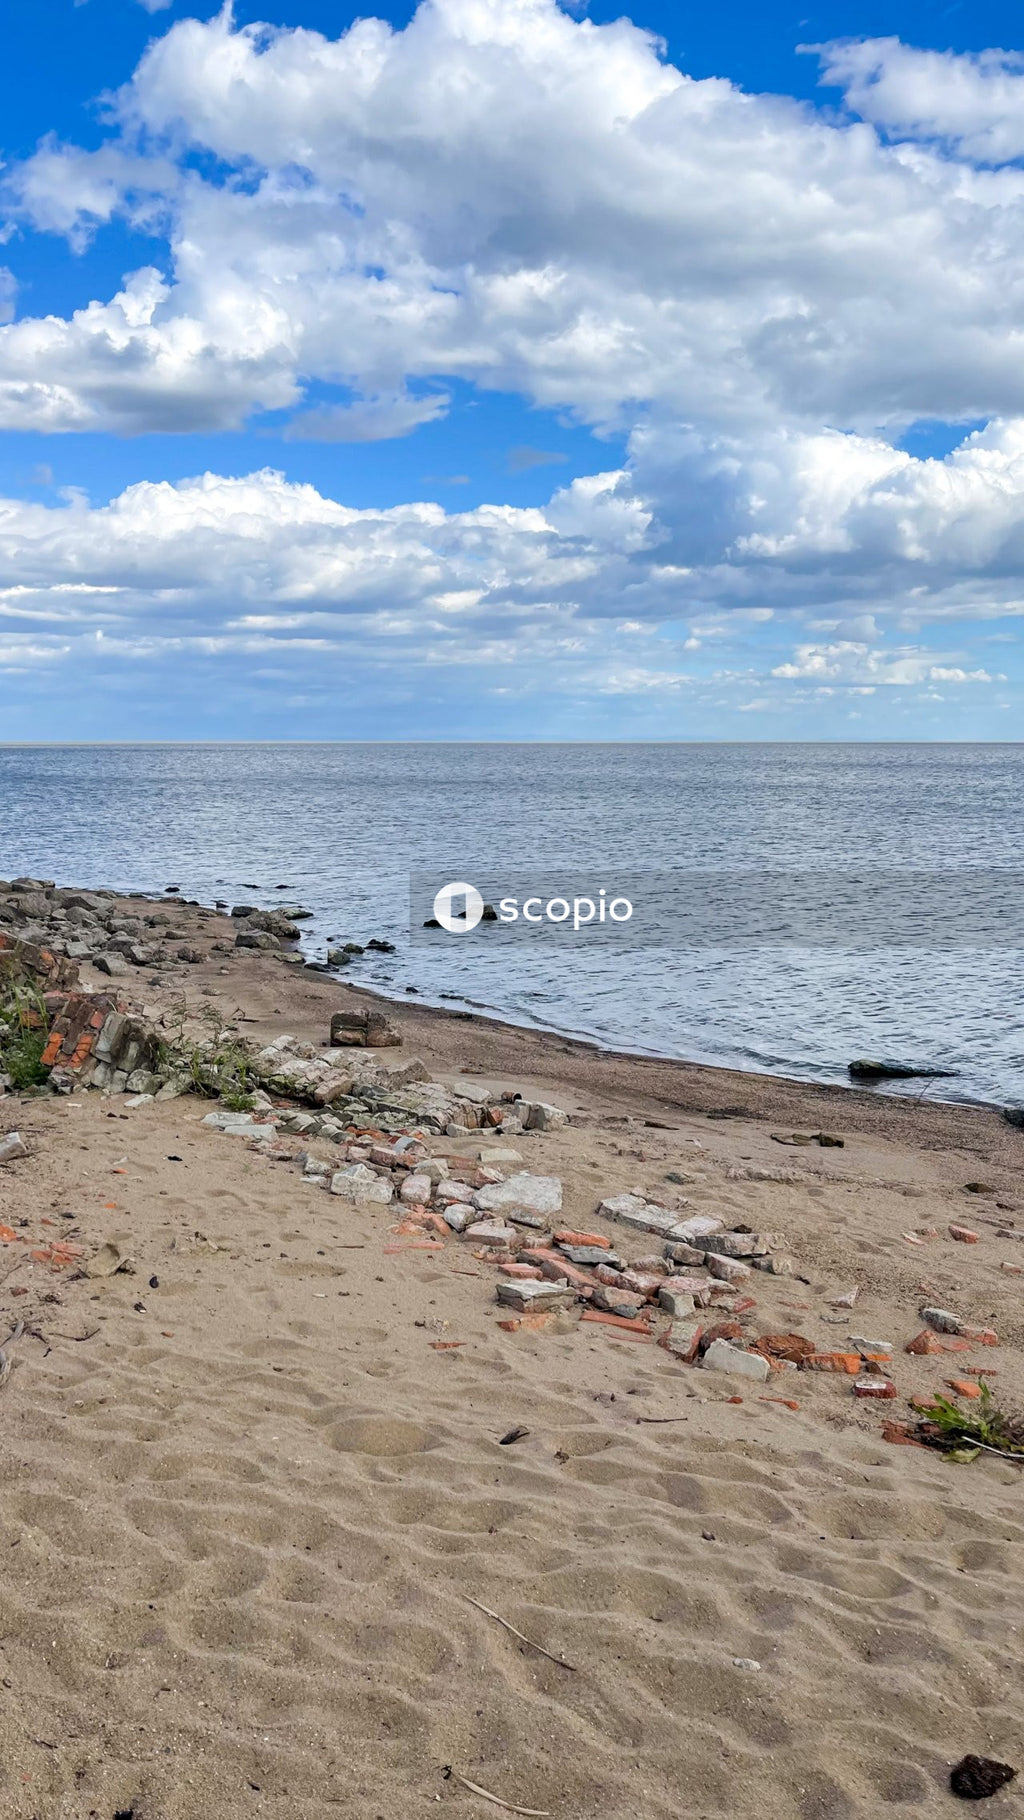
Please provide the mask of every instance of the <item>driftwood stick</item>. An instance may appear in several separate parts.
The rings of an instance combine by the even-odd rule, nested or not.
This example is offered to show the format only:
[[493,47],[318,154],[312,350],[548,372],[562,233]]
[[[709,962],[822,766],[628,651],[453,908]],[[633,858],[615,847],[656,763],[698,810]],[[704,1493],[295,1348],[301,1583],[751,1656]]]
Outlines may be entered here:
[[533,1810],[507,1801],[495,1795],[448,1766],[443,1772],[446,1778],[453,1778],[472,1792],[501,1808],[518,1815],[534,1817],[534,1820],[549,1820],[549,1810]]
[[502,1616],[468,1594],[463,1594],[464,1598],[482,1612],[500,1624],[519,1640],[557,1665],[571,1672],[577,1672],[574,1665],[548,1651],[527,1637]]

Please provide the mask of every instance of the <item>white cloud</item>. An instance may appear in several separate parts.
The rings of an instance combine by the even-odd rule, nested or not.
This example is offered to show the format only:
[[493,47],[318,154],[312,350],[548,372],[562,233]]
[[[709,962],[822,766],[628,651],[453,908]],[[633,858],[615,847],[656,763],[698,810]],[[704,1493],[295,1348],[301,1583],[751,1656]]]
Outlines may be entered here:
[[[112,107],[109,140],[90,153],[49,138],[5,179],[15,275],[24,230],[61,233],[79,247],[117,216],[165,238],[166,255],[66,316],[4,318],[0,282],[0,427],[53,431],[215,431],[287,411],[286,438],[367,442],[408,435],[446,413],[455,381],[514,392],[583,423],[628,432],[625,468],[580,478],[529,512],[497,503],[450,515],[431,502],[362,514],[273,474],[131,488],[107,507],[0,504],[0,553],[21,612],[55,610],[57,586],[119,590],[79,609],[137,649],[139,621],[164,626],[146,637],[297,649],[358,634],[428,665],[544,650],[556,664],[586,663],[601,644],[606,690],[676,691],[674,656],[738,638],[786,611],[826,638],[774,666],[776,680],[870,689],[892,680],[973,684],[980,666],[909,647],[875,658],[878,622],[895,617],[905,638],[930,620],[994,618],[1024,612],[1024,172],[963,162],[1011,156],[1020,61],[997,54],[958,60],[884,41],[825,47],[823,68],[865,120],[836,122],[799,103],[683,76],[629,20],[598,26],[545,0],[425,0],[404,31],[364,18],[335,40],[307,31],[181,18],[152,43]],[[893,444],[912,419],[991,420],[945,460],[917,460]],[[623,657],[613,627],[686,620],[689,634],[641,670]],[[510,452],[512,470],[558,457],[523,445]],[[584,627],[582,651],[556,642]],[[728,685],[761,690],[748,671]]]
[[979,668],[971,670],[936,660],[936,653],[907,648],[892,652],[884,652],[853,641],[839,641],[828,645],[805,644],[798,647],[792,661],[776,666],[771,673],[776,679],[824,682],[850,688],[857,694],[869,694],[878,686],[907,687],[929,682],[968,684],[989,684],[1006,679]]
[[417,398],[406,393],[389,394],[361,400],[349,405],[319,407],[301,412],[292,420],[286,431],[287,439],[338,442],[372,442],[407,436],[421,426],[438,420],[446,415],[450,400],[448,393],[432,392]]
[[[875,429],[932,414],[952,419],[1024,412],[1024,368],[1014,296],[1024,276],[1019,220],[1024,174],[971,172],[923,149],[888,148],[868,125],[837,126],[788,99],[746,95],[724,80],[693,81],[662,60],[655,40],[625,20],[602,26],[572,19],[551,0],[425,0],[404,31],[364,18],[333,42],[310,30],[234,29],[229,14],[178,21],[150,46],[117,103],[120,131],[96,154],[47,143],[10,178],[15,217],[80,236],[118,207],[167,220],[168,254],[158,296],[143,319],[125,324],[121,299],[61,320],[0,330],[4,421],[53,428],[167,426],[167,373],[174,373],[179,426],[237,425],[248,413],[296,402],[311,379],[347,385],[370,398],[403,391],[406,380],[451,375],[570,410],[587,423],[631,424],[646,410],[720,428],[832,422]],[[196,150],[220,159],[222,174],[201,177],[185,157]],[[151,296],[160,279],[149,274],[125,287]],[[61,389],[48,391],[39,338]]]
[[1024,156],[1024,54],[994,49],[961,55],[906,46],[895,38],[844,41],[817,47],[822,63],[822,80],[843,87],[848,105],[859,115],[902,139],[944,141],[961,156],[983,163],[1000,164]]

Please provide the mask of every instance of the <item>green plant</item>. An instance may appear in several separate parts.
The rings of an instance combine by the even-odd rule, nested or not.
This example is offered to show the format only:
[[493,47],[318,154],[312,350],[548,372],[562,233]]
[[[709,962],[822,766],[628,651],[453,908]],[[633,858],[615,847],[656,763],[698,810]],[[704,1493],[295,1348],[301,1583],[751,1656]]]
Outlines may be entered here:
[[0,981],[0,1072],[8,1075],[14,1088],[19,1091],[45,1083],[51,1070],[41,1062],[47,1039],[47,1025],[44,1000],[35,988],[6,975]]
[[1024,1459],[1024,1420],[1011,1416],[996,1406],[990,1387],[982,1380],[978,1402],[967,1409],[961,1409],[948,1398],[938,1394],[931,1405],[922,1412],[924,1418],[918,1429],[919,1439],[947,1453],[970,1459],[982,1450]]

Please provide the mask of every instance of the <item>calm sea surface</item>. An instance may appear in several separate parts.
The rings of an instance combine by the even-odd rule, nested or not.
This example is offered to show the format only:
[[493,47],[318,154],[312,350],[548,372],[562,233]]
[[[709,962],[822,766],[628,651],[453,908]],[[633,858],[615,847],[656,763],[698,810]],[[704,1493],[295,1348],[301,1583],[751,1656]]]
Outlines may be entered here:
[[685,871],[834,873],[846,891],[850,874],[918,870],[954,877],[959,868],[996,874],[986,890],[1019,920],[1024,746],[718,745],[312,745],[0,748],[0,875],[39,874],[67,883],[160,891],[170,882],[203,901],[303,902],[316,916],[305,928],[305,948],[322,956],[328,940],[392,939],[399,952],[356,961],[351,979],[395,995],[414,985],[428,1002],[452,1001],[623,1048],[828,1081],[846,1081],[845,1061],[859,1055],[897,1056],[957,1069],[958,1078],[928,1087],[929,1096],[1024,1101],[1023,953],[1019,946],[743,948],[581,944],[554,932],[524,943],[489,942],[486,926],[469,936],[410,940],[409,875],[441,869],[446,878],[536,877],[541,889],[583,874],[608,878]]

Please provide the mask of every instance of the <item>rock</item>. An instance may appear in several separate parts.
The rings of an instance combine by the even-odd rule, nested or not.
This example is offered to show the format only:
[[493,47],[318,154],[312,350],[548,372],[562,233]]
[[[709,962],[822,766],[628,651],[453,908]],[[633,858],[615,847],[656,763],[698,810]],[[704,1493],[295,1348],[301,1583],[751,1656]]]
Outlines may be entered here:
[[452,1230],[462,1234],[475,1222],[475,1211],[470,1205],[463,1203],[451,1203],[443,1208],[441,1217]]
[[496,1220],[488,1221],[477,1220],[465,1228],[465,1237],[485,1245],[510,1247],[519,1242],[519,1236],[515,1228]]
[[333,1047],[383,1047],[400,1046],[403,1040],[401,1035],[384,1014],[378,1011],[368,1009],[352,1012],[338,1012],[331,1018],[330,1042]]
[[894,1400],[898,1394],[896,1385],[882,1376],[867,1376],[855,1380],[853,1387],[854,1396],[861,1399],[886,1400]]
[[561,1244],[559,1248],[572,1263],[579,1266],[591,1266],[604,1263],[617,1268],[620,1264],[620,1260],[613,1257],[610,1251],[596,1246]]
[[653,1232],[662,1237],[674,1236],[678,1221],[678,1213],[648,1201],[640,1195],[623,1194],[601,1201],[597,1212],[637,1230]]
[[545,1131],[566,1128],[569,1123],[569,1115],[563,1110],[545,1103],[534,1103],[529,1106],[524,1124],[524,1129]]
[[567,1281],[531,1281],[514,1280],[499,1282],[496,1290],[497,1302],[520,1312],[538,1312],[567,1307],[571,1300],[572,1293]]
[[658,1291],[658,1301],[660,1306],[675,1319],[691,1316],[695,1315],[695,1304],[692,1294],[674,1289],[664,1283]]
[[367,1202],[373,1204],[389,1204],[393,1198],[394,1192],[392,1183],[363,1164],[355,1164],[333,1174],[330,1185],[330,1193],[357,1202]]
[[720,1232],[724,1225],[724,1221],[714,1216],[706,1215],[695,1215],[677,1223],[671,1238],[685,1243],[699,1245],[704,1238]]
[[594,1307],[628,1318],[636,1318],[646,1304],[646,1299],[638,1295],[634,1291],[605,1284],[598,1284],[594,1289],[591,1299]]
[[30,1151],[17,1131],[12,1131],[0,1139],[0,1163],[7,1163],[28,1156]]
[[839,1136],[826,1133],[823,1131],[816,1134],[816,1140],[820,1147],[832,1147],[841,1148],[845,1147],[845,1139]]
[[958,1224],[950,1224],[948,1230],[950,1238],[956,1241],[967,1244],[976,1244],[980,1241],[978,1232]]
[[894,1350],[893,1342],[872,1339],[859,1335],[850,1334],[849,1338],[851,1345],[855,1346],[860,1353],[866,1355],[891,1355]]
[[235,939],[236,948],[244,948],[268,951],[279,950],[281,945],[279,938],[266,930],[245,928],[238,932]]
[[218,1109],[205,1116],[202,1121],[203,1125],[229,1135],[249,1137],[264,1135],[271,1138],[276,1136],[276,1121],[257,1120],[250,1112],[235,1112],[224,1109]]
[[124,956],[115,952],[97,954],[93,960],[93,964],[99,972],[111,977],[125,977],[130,974],[131,968]]
[[951,1312],[935,1307],[925,1306],[920,1309],[921,1316],[926,1322],[929,1327],[938,1332],[953,1334],[959,1334],[963,1324],[961,1318]]
[[366,945],[367,951],[390,954],[396,952],[396,945],[386,940],[378,938],[371,938]]
[[746,1352],[724,1339],[714,1339],[704,1355],[701,1366],[705,1369],[745,1377],[764,1382],[770,1374],[769,1360],[759,1354]]
[[670,1241],[665,1244],[665,1258],[676,1264],[684,1264],[694,1266],[703,1266],[705,1255],[705,1250],[683,1242]]
[[662,1339],[661,1343],[665,1349],[687,1362],[691,1363],[696,1360],[704,1330],[701,1322],[695,1319],[674,1322]]
[[729,1258],[740,1259],[750,1258],[756,1254],[764,1255],[769,1249],[766,1241],[761,1235],[747,1232],[723,1232],[707,1234],[703,1242],[705,1251]]
[[424,1205],[430,1200],[433,1185],[428,1176],[414,1173],[403,1182],[400,1191],[400,1199],[405,1202]]
[[886,1060],[858,1059],[848,1063],[848,1071],[852,1079],[867,1080],[908,1079],[919,1078],[954,1078],[958,1071],[934,1066],[921,1066]]
[[971,1754],[963,1757],[950,1773],[950,1786],[953,1793],[963,1799],[975,1800],[990,1797],[1016,1777],[1017,1770],[1004,1763]]
[[562,1203],[562,1184],[558,1178],[521,1172],[508,1178],[503,1182],[489,1185],[475,1191],[473,1198],[475,1206],[482,1212],[504,1212],[514,1209],[547,1216],[559,1213]]

